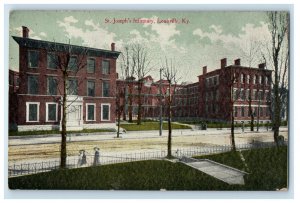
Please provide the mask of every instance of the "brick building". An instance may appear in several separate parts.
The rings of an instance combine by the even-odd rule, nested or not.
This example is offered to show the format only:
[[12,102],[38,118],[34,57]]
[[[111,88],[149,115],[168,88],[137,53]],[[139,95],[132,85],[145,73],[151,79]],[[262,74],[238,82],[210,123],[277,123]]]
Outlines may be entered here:
[[[132,111],[132,118],[135,119],[137,118],[138,110],[138,88],[141,84],[142,112],[142,119],[158,119],[160,115],[160,103],[162,103],[162,116],[166,117],[167,113],[166,98],[170,91],[169,89],[169,85],[168,81],[164,80],[160,80],[156,81],[150,76],[147,76],[140,82],[133,77],[128,78],[124,80],[125,79],[117,79],[117,90],[121,96],[123,95],[121,99],[121,105],[124,106],[123,119],[127,119]],[[175,85],[171,85],[171,94],[173,94],[175,89]],[[161,102],[160,99],[160,94],[161,96]]]
[[[172,112],[174,120],[202,120],[230,122],[232,111],[235,122],[250,122],[251,118],[250,111],[250,106],[253,112],[255,122],[270,122],[270,116],[271,77],[272,71],[266,69],[265,64],[259,64],[258,68],[248,67],[242,66],[240,59],[235,60],[233,65],[227,66],[227,58],[222,59],[220,68],[207,73],[207,66],[203,67],[202,71],[202,75],[198,76],[198,82],[192,83],[183,83],[177,86],[173,85],[171,91],[173,96],[172,103]],[[154,82],[152,76],[144,78],[142,90],[143,118],[150,118],[157,119],[160,114],[159,87],[160,81]],[[125,112],[128,112],[128,108],[133,107],[133,114],[137,115],[137,88],[138,82],[133,79],[117,80],[117,86],[119,91],[126,92],[127,97],[122,100],[126,108]],[[167,107],[165,97],[168,93],[168,82],[163,80],[162,83],[162,100],[163,112],[162,116],[165,117]],[[132,100],[130,103],[127,95],[132,95]]]
[[203,67],[202,71],[202,75],[198,76],[199,82],[199,99],[198,103],[199,117],[205,119],[215,121],[225,121],[229,122],[231,119],[231,113],[233,112],[234,119],[237,123],[243,121],[248,122],[251,120],[250,113],[250,107],[251,107],[256,121],[263,122],[270,122],[270,111],[271,81],[272,70],[267,70],[264,63],[258,65],[258,68],[246,67],[241,65],[240,59],[236,59],[233,65],[227,66],[227,58],[222,59],[220,68],[210,72],[207,72],[207,66]]
[[62,111],[62,105],[61,105],[63,90],[63,73],[60,68],[65,63],[68,68],[66,84],[67,84],[67,130],[80,130],[88,128],[115,128],[115,94],[117,74],[116,73],[116,61],[120,53],[115,50],[115,44],[111,43],[111,50],[105,50],[39,40],[29,38],[29,29],[23,26],[23,37],[12,36],[19,46],[19,73],[14,75],[11,71],[9,78],[19,77],[19,87],[10,87],[10,96],[14,88],[15,98],[10,98],[10,107],[16,106],[18,108],[10,109],[10,127],[17,126],[18,131],[31,130],[44,130],[59,129],[61,125]]

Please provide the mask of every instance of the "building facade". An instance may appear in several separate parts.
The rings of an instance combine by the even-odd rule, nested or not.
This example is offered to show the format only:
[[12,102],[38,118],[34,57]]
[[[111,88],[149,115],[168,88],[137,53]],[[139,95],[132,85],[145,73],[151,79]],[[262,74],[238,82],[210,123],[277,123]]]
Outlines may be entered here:
[[[96,128],[115,128],[116,78],[117,80],[116,65],[116,61],[120,53],[115,50],[115,44],[111,43],[111,50],[105,50],[39,40],[29,38],[29,29],[23,26],[23,37],[12,36],[19,46],[19,69],[18,78],[19,86],[15,92],[15,98],[9,101],[10,107],[17,106],[17,108],[10,111],[10,126],[16,126],[19,131],[32,130],[45,130],[60,129],[62,117],[62,96],[65,91],[67,92],[67,130],[78,130]],[[68,69],[64,73],[64,68]]]
[[167,97],[169,93],[173,94],[177,86],[171,84],[171,92],[170,90],[168,81],[164,80],[160,80],[156,81],[149,75],[144,78],[140,81],[136,80],[133,76],[126,79],[117,79],[117,91],[120,96],[121,94],[121,100],[120,104],[123,108],[122,114],[124,120],[128,120],[130,116],[133,119],[137,119],[138,111],[138,99],[139,95],[138,91],[139,85],[141,89],[142,113],[142,119],[158,119],[160,116],[160,106],[162,110],[162,115],[164,118],[167,114]]
[[[171,91],[172,97],[172,116],[174,120],[201,120],[221,122],[230,122],[233,116],[236,123],[241,122],[249,123],[251,119],[251,108],[255,122],[264,123],[271,122],[271,85],[272,71],[266,69],[265,64],[259,64],[257,68],[242,66],[240,59],[235,60],[233,65],[227,66],[227,59],[223,58],[219,68],[207,73],[207,66],[203,67],[202,74],[198,76],[198,82],[192,83],[183,83],[179,85],[172,85]],[[165,117],[167,108],[167,97],[165,96],[169,94],[168,82],[163,80],[155,82],[151,76],[147,76],[143,81],[142,86],[142,118],[158,119],[160,115],[160,105],[163,107],[162,116]],[[137,92],[138,82],[132,78],[125,80],[117,80],[117,87],[118,91],[123,91],[122,95],[126,95],[122,101],[125,106],[124,114],[128,114],[128,111],[133,111],[133,115],[137,115]],[[162,88],[161,101],[160,103],[160,84]],[[132,106],[133,110],[129,110]]]
[[207,72],[207,66],[203,67],[202,75],[198,76],[199,82],[199,117],[209,120],[216,121],[231,121],[232,114],[235,121],[238,122],[250,122],[251,118],[251,108],[253,113],[255,122],[265,123],[270,122],[271,110],[271,84],[272,72],[271,70],[267,70],[264,63],[258,65],[258,68],[248,67],[242,66],[240,59],[236,59],[233,65],[227,66],[227,58],[222,59],[220,68],[210,72]]

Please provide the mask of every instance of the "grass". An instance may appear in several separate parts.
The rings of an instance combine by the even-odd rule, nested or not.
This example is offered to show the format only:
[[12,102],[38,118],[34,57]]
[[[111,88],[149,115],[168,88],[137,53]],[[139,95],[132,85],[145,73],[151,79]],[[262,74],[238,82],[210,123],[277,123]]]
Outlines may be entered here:
[[[140,131],[155,130],[159,130],[159,122],[155,122],[151,121],[153,122],[142,122],[141,126],[134,123],[128,124],[120,124],[120,127],[124,128],[127,131]],[[172,128],[173,129],[191,129],[191,127],[181,124],[173,123],[171,124]],[[163,125],[163,130],[167,130],[168,128],[168,123],[164,122]]]
[[232,189],[233,187],[228,185],[197,170],[180,163],[173,163],[166,161],[160,161],[144,161],[127,163],[121,164],[107,165],[96,167],[67,170],[61,170],[40,174],[14,178],[9,178],[9,185],[10,189],[80,189],[91,190],[95,189],[110,190],[158,190],[162,189],[171,190],[211,190]]
[[[245,177],[245,186],[242,188],[245,190],[274,190],[280,188],[287,188],[288,170],[288,159],[287,147],[278,147],[280,148],[273,147],[275,148],[258,149],[252,150],[242,151],[243,156],[248,167],[250,174]],[[215,155],[196,157],[199,158],[207,158],[223,164],[224,164],[246,171],[246,167],[241,160],[239,153],[241,152],[230,152],[226,153]]]
[[[207,125],[207,128],[229,128],[231,127],[231,123],[217,122],[212,122],[200,120],[196,120],[192,121],[180,121],[180,123],[189,124],[201,125],[204,121]],[[259,127],[267,127],[272,128],[273,124],[271,123],[259,123]],[[238,123],[233,125],[236,127],[242,127],[242,124],[240,123]],[[285,121],[284,120],[281,124],[281,126],[287,126],[287,122]],[[245,127],[249,127],[252,126],[248,123],[245,123],[244,126]],[[254,128],[258,127],[257,126],[256,122],[254,125]]]
[[[60,170],[21,177],[9,178],[8,184],[11,189],[73,189],[126,190],[158,190],[162,189],[171,190],[273,190],[280,188],[287,187],[287,147],[263,149],[243,151],[243,154],[250,170],[251,174],[245,177],[245,185],[229,185],[197,170],[189,167],[181,163],[173,163],[166,161],[152,160],[154,161],[143,161],[93,167],[68,170]],[[241,169],[244,167],[239,157],[238,152],[231,152],[203,157],[200,158],[207,158]]]
[[[21,131],[23,132],[15,131],[9,131],[9,136],[20,136],[37,135],[54,134],[58,134],[62,133],[58,130],[42,130],[38,131]],[[83,129],[85,130],[77,131],[69,131],[66,133],[87,133],[104,132],[115,132],[115,129]]]

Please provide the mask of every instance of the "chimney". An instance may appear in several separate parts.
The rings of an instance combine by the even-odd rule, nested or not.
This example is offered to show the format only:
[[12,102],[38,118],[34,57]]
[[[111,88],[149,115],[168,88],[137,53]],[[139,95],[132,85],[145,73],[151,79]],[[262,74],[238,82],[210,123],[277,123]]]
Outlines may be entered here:
[[111,43],[111,51],[115,51],[115,43]]
[[227,66],[227,58],[223,58],[222,60],[221,58],[221,68],[223,68]]
[[29,36],[29,30],[26,26],[22,26],[22,37],[24,38],[28,38]]
[[234,61],[234,65],[240,66],[241,65],[240,60],[241,59],[237,59],[235,60]]
[[262,63],[258,65],[258,68],[261,69],[265,69],[266,64],[264,63]]
[[201,69],[203,69],[203,74],[204,76],[207,72],[207,66],[205,66]]

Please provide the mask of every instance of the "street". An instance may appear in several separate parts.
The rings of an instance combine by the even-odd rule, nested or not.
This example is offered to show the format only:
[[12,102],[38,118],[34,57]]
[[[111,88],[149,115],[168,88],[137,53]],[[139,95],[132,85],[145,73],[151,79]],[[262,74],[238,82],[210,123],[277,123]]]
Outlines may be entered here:
[[[77,156],[79,151],[83,149],[90,155],[94,155],[94,147],[99,147],[101,153],[111,154],[109,155],[124,153],[150,152],[168,149],[167,148],[167,131],[163,131],[163,136],[159,136],[157,131],[141,131],[137,132],[128,132],[125,134],[121,134],[121,138],[116,138],[116,133],[100,135],[83,135],[85,136],[73,135],[68,138],[67,149],[68,156]],[[8,155],[9,165],[28,162],[37,162],[51,160],[59,160],[60,152],[60,135],[53,135],[51,136],[39,136],[16,138],[9,138],[9,157]],[[222,145],[230,145],[230,130],[228,129],[219,130],[213,129],[209,129],[207,130],[174,130],[172,136],[172,149],[184,149],[194,147],[200,147]],[[271,131],[262,130],[259,132],[253,132],[236,130],[235,137],[236,144],[242,144],[251,143],[253,140],[263,142],[273,142],[273,132]],[[280,133],[287,141],[288,136],[288,132],[287,128],[281,128]]]

